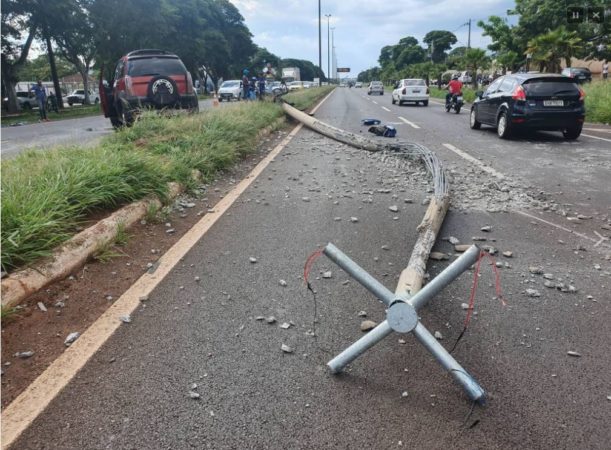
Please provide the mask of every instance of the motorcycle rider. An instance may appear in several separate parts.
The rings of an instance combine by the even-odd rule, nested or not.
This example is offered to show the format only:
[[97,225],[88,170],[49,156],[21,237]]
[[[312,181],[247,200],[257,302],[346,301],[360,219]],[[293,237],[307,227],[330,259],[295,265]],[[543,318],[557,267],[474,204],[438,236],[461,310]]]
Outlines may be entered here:
[[451,81],[448,84],[447,88],[449,92],[446,96],[446,105],[450,103],[453,95],[461,95],[463,84],[459,79],[458,74],[454,74]]

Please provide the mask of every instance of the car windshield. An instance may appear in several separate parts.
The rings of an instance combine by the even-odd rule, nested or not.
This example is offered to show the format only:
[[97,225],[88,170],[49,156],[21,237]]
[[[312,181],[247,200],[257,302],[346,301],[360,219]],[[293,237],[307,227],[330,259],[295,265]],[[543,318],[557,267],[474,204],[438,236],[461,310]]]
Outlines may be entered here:
[[178,74],[182,75],[186,73],[186,69],[180,60],[175,58],[159,58],[153,57],[151,58],[141,58],[129,60],[127,68],[127,75],[134,77],[139,76],[172,75]]
[[406,86],[425,86],[426,84],[424,80],[406,80]]
[[239,86],[240,82],[241,81],[225,81],[221,86],[222,88],[226,88]]
[[78,95],[84,95],[84,90],[75,90],[73,93],[73,94]]
[[551,96],[560,94],[577,93],[578,89],[571,80],[564,81],[558,80],[541,80],[533,79],[535,80],[526,81],[523,85],[527,95],[536,96]]
[[382,86],[382,83],[380,82],[372,82],[371,85],[374,86]]

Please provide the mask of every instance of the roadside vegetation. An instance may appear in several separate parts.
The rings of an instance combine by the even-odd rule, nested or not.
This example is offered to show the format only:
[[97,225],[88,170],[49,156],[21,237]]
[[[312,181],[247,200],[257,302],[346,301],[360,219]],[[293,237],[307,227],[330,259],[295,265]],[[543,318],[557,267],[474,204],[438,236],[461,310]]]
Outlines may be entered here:
[[[102,113],[100,105],[83,105],[61,108],[58,113],[51,111],[47,111],[47,117],[52,121],[78,118],[101,115]],[[18,124],[29,124],[39,122],[39,113],[37,109],[23,111],[17,114],[7,115],[3,115],[1,118],[1,126],[10,126]]]
[[[462,90],[463,96],[464,101],[469,102],[473,102],[476,97],[476,90],[470,87],[464,86]],[[445,98],[448,91],[444,89],[440,89],[436,87],[430,86],[430,96],[436,98],[443,99],[445,102]]]
[[[279,126],[277,119],[283,116],[282,107],[271,102],[241,102],[224,108],[214,108],[195,115],[179,115],[171,118],[157,113],[147,113],[130,128],[123,129],[103,139],[100,144],[93,148],[61,147],[45,151],[28,151],[2,163],[1,248],[2,270],[9,271],[27,265],[45,256],[76,233],[77,229],[91,213],[98,211],[110,211],[151,194],[166,198],[168,181],[177,181],[190,188],[196,184],[191,175],[195,168],[202,173],[204,181],[211,180],[217,172],[227,168],[254,149],[260,130],[270,126]],[[330,90],[323,87],[291,93],[291,101],[306,108]]]
[[298,91],[294,91],[283,96],[286,102],[298,109],[304,110],[310,107],[319,99],[333,90],[335,86],[322,86],[318,87],[310,88]]
[[586,121],[600,123],[611,124],[611,82],[607,81],[600,81],[582,85],[586,93],[585,103],[586,107]]

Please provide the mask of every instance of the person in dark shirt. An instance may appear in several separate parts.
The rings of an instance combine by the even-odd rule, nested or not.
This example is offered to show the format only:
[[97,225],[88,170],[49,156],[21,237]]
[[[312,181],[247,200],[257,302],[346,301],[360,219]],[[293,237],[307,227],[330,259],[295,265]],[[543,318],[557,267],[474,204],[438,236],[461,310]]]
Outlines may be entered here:
[[249,92],[249,81],[248,76],[249,72],[247,68],[243,70],[242,85],[242,96],[244,100],[248,100]]
[[40,121],[48,121],[46,113],[46,103],[47,97],[46,92],[41,80],[38,80],[36,85],[32,85],[31,91],[35,94],[38,104],[40,117]]

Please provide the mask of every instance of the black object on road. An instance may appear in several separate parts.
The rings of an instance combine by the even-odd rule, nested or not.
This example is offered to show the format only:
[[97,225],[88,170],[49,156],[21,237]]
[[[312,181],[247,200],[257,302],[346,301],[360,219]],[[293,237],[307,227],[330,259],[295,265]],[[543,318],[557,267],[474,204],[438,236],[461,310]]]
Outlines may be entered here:
[[396,130],[397,129],[392,126],[388,125],[377,125],[369,128],[369,132],[374,134],[378,136],[389,137],[395,137],[396,135]]
[[362,119],[362,122],[364,126],[369,125],[378,125],[382,122],[380,120],[371,118],[367,118],[369,119]]

